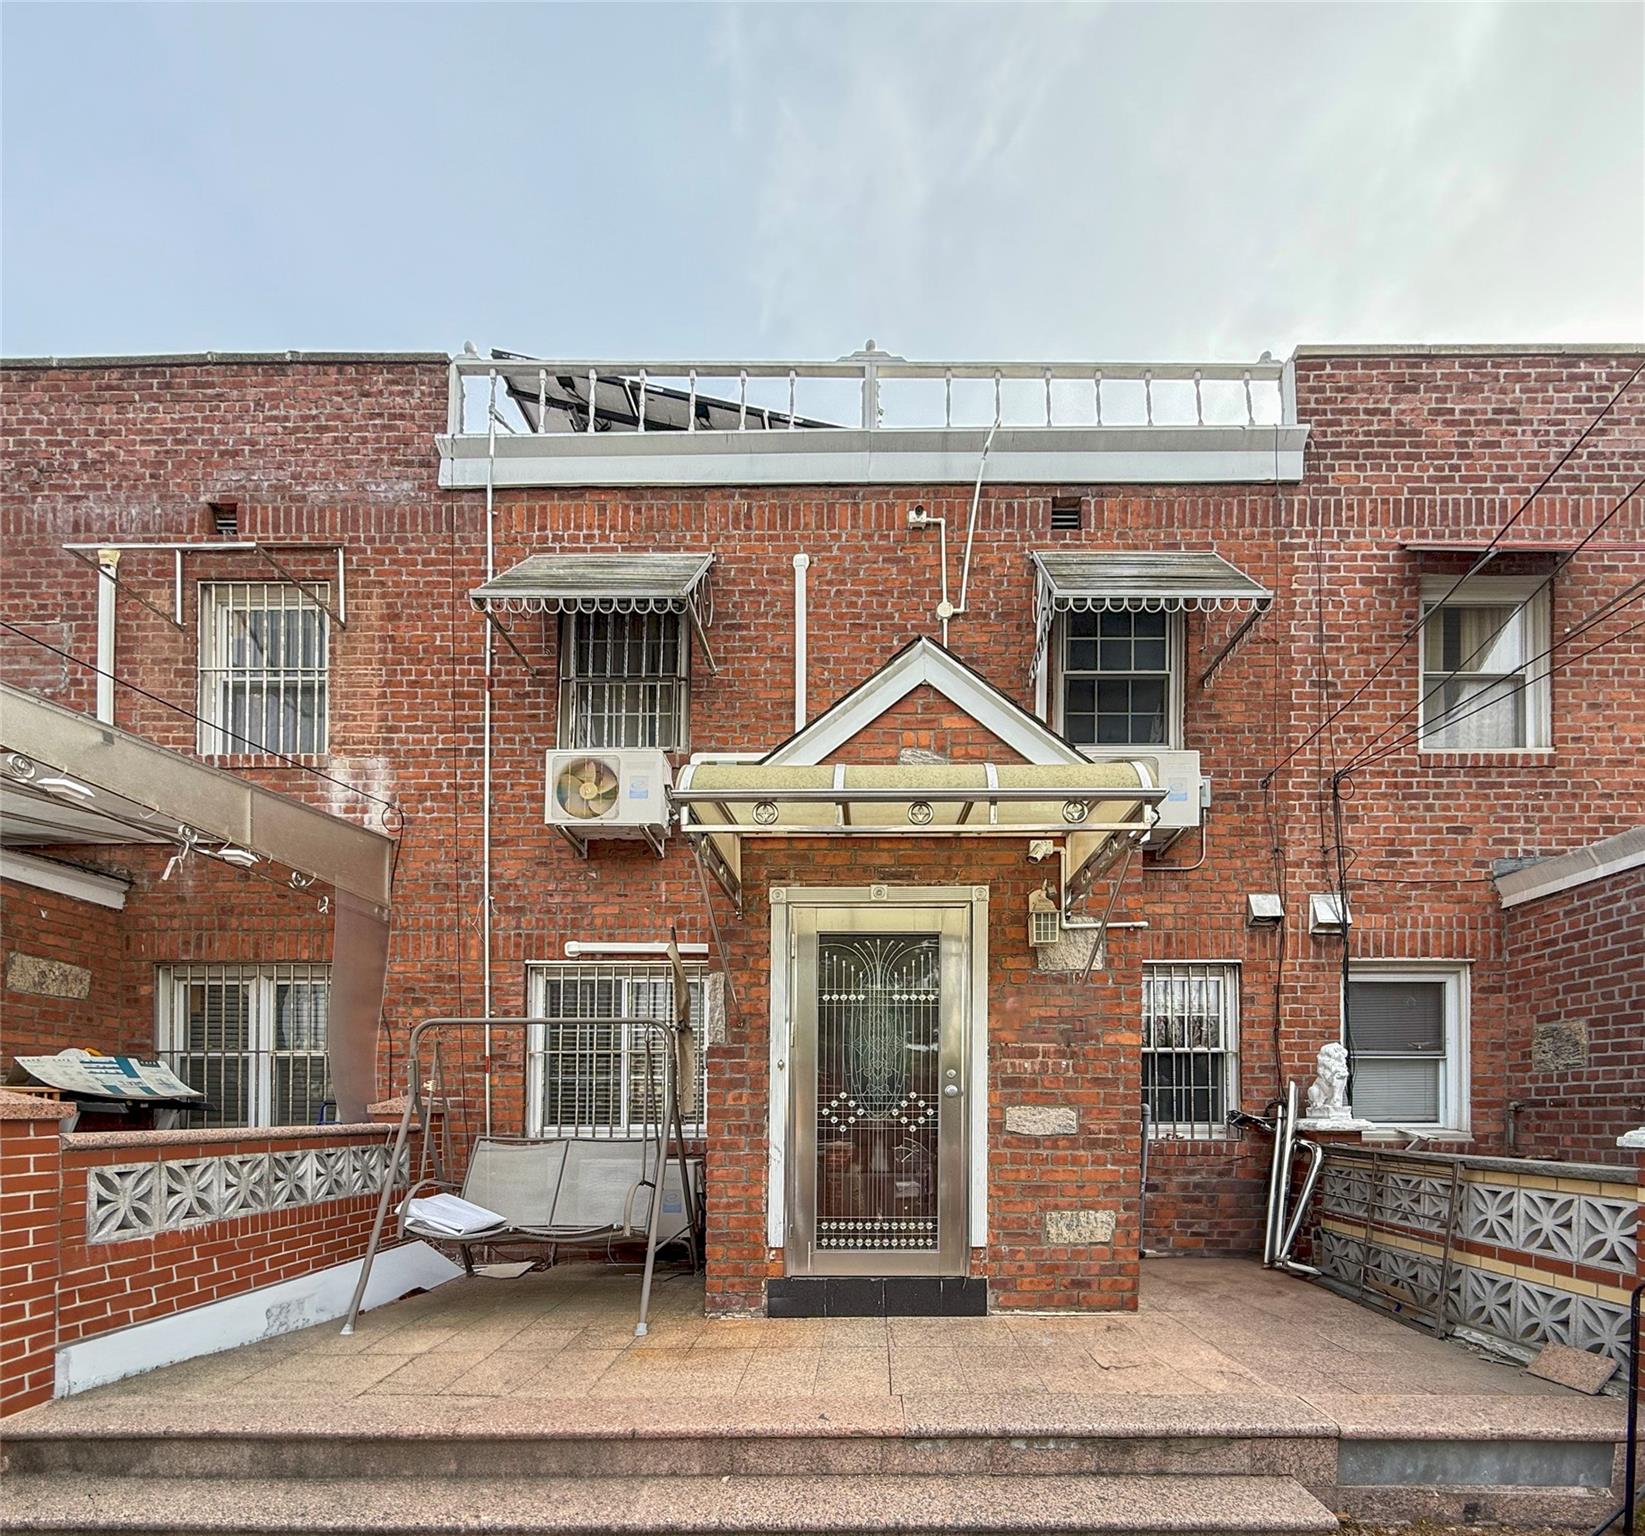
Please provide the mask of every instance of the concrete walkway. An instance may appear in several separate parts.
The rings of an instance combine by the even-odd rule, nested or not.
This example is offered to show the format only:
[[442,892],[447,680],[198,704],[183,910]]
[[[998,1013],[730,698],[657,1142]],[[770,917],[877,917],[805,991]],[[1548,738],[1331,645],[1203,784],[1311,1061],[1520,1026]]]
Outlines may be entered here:
[[1588,1433],[1622,1419],[1619,1402],[1584,1397],[1431,1337],[1307,1283],[1237,1260],[1161,1259],[1146,1261],[1137,1313],[959,1319],[709,1320],[703,1317],[701,1281],[682,1274],[659,1280],[649,1337],[633,1338],[638,1277],[600,1265],[576,1264],[512,1279],[467,1278],[367,1313],[350,1339],[329,1324],[145,1374],[34,1410],[32,1415],[129,1422],[152,1410],[179,1421],[207,1411],[221,1423],[278,1419],[445,1422],[509,1402],[510,1416],[563,1420],[585,1414],[614,1425],[624,1407],[713,1414],[715,1403],[776,1421],[826,1404],[868,1424],[904,1418],[905,1404],[1052,1426],[1076,1405],[1086,1419],[1104,1398],[1108,1411],[1131,1417],[1152,1399],[1172,1399],[1172,1420],[1257,1414],[1265,1421],[1329,1422],[1347,1433],[1443,1434]]

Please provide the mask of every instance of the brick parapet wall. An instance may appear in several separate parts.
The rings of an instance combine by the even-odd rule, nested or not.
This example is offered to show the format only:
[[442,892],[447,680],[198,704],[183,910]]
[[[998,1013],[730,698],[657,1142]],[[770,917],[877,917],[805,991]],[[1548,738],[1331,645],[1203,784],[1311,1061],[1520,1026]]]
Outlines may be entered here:
[[375,1192],[181,1225],[160,1214],[158,1231],[140,1237],[98,1241],[88,1228],[88,1178],[99,1170],[243,1156],[385,1146],[386,1131],[378,1125],[185,1132],[103,1132],[59,1135],[56,1106],[36,1110],[49,1119],[0,1119],[4,1181],[0,1210],[4,1320],[0,1401],[10,1413],[52,1396],[55,1351],[69,1344],[301,1277],[363,1256],[377,1202]]
[[1553,1155],[1595,1162],[1613,1161],[1619,1136],[1645,1123],[1645,868],[1630,869],[1507,909],[1502,915],[1510,1000],[1506,1046],[1509,1096],[1517,1104],[1515,1149],[1530,1157]]

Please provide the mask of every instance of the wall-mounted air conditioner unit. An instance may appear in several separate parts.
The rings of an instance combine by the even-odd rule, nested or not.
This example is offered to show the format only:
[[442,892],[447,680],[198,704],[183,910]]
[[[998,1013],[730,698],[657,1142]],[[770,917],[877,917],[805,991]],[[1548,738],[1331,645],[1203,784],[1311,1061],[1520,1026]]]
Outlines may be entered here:
[[546,757],[545,821],[578,843],[591,839],[630,839],[647,841],[659,849],[669,827],[668,790],[672,783],[672,771],[666,755],[658,749],[550,750]]
[[1201,826],[1203,809],[1209,800],[1209,782],[1200,773],[1200,753],[1189,750],[1083,749],[1093,761],[1139,761],[1148,768],[1157,785],[1168,790],[1167,797],[1156,805],[1159,817],[1144,846],[1152,852],[1166,847],[1184,831]]

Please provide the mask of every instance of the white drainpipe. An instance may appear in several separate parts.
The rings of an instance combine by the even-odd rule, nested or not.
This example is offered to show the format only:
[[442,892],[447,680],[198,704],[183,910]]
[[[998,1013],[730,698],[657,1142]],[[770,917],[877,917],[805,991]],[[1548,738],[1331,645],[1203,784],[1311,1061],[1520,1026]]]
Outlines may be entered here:
[[810,562],[809,554],[799,553],[793,556],[795,645],[794,656],[794,726],[797,731],[807,723],[807,679],[808,667],[807,644],[807,572]]
[[[492,1129],[492,1085],[491,1048],[493,923],[492,918],[492,845],[491,834],[494,650],[492,627],[488,621],[483,626],[482,861],[482,998],[484,1074],[484,1127],[488,1137]],[[485,576],[487,583],[495,576],[495,521],[494,476],[495,467],[497,374],[494,369],[489,376],[488,405],[488,449],[485,494],[486,541]]]
[[96,658],[96,718],[100,723],[115,724],[115,694],[114,690],[117,588],[116,573],[121,551],[105,547],[96,551],[100,570],[98,584]]

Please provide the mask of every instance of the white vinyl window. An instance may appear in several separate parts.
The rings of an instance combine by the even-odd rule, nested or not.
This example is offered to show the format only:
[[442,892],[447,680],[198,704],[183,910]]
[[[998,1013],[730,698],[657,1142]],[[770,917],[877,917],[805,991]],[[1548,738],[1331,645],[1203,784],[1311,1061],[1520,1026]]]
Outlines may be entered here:
[[1518,750],[1544,748],[1550,744],[1548,673],[1542,655],[1548,648],[1549,612],[1544,577],[1471,577],[1456,594],[1445,597],[1454,580],[1435,576],[1424,580],[1420,712],[1422,749],[1432,751]]
[[1448,964],[1393,963],[1372,965],[1353,965],[1348,981],[1345,1038],[1354,1059],[1350,1093],[1354,1115],[1374,1123],[1405,1128],[1467,1129],[1469,1120],[1467,1082],[1468,978],[1466,967]]
[[158,1053],[181,1078],[207,1095],[206,1111],[195,1123],[214,1127],[320,1124],[330,1099],[327,1047],[330,971],[327,965],[279,964],[275,965],[179,965],[160,968],[156,990]]
[[[270,583],[205,583],[200,587],[199,684],[199,751],[204,755],[275,753],[306,756],[327,751],[329,639],[328,614],[314,596],[295,585]],[[317,591],[324,600],[329,589],[322,585]]]
[[[669,1019],[673,1013],[673,976],[668,964],[563,963],[538,963],[529,968],[530,1015],[560,1022],[533,1026],[529,1032],[527,1075],[529,1119],[533,1135],[640,1137],[648,1125],[655,1131],[662,1115],[663,1061],[657,1034],[615,1022],[624,1018]],[[686,1135],[703,1134],[706,1087],[706,1053],[698,1049],[698,1082],[682,1116]],[[702,1041],[702,968],[687,965],[696,1042]]]
[[1179,660],[1182,652],[1180,615],[1157,610],[1069,610],[1059,616],[1059,726],[1072,743],[1088,748],[1167,746],[1178,737],[1177,720],[1180,711]]
[[1238,1104],[1239,967],[1234,964],[1169,963],[1143,966],[1143,1098],[1151,1131],[1156,1135],[1208,1138],[1228,1135],[1227,1116]]
[[655,748],[683,752],[688,744],[689,647],[686,615],[672,612],[576,613],[563,617],[560,643],[561,745],[574,748]]

